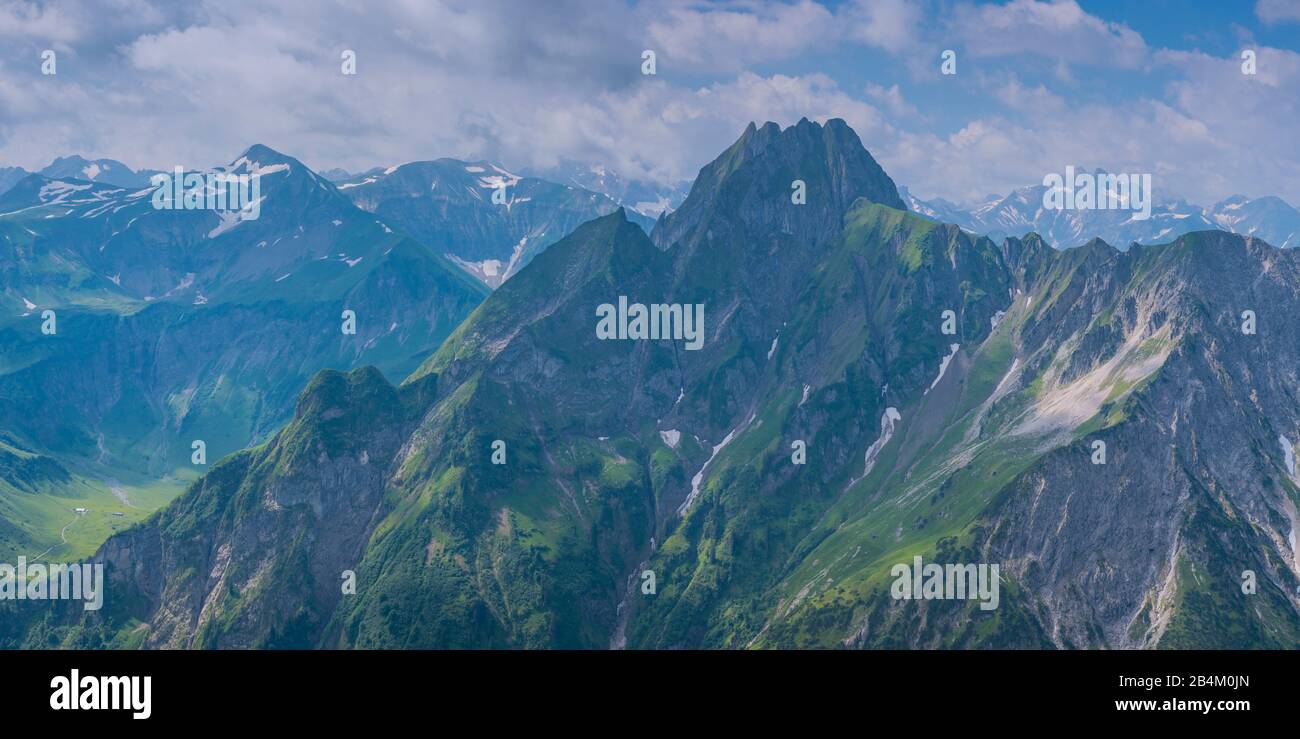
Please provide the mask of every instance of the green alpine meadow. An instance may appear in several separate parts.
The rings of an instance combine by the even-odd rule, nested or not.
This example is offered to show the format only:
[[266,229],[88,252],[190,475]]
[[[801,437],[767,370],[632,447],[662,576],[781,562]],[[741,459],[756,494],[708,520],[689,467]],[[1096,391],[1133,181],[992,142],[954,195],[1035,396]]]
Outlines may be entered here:
[[[102,563],[105,603],[0,599],[0,647],[53,649],[1300,649],[1300,378],[1300,251],[1211,226],[1153,243],[1054,245],[1030,230],[995,240],[916,210],[843,119],[750,126],[697,175],[684,201],[652,218],[606,196],[472,159],[439,159],[328,179],[263,145],[250,148],[220,173],[261,177],[257,219],[151,207],[152,187],[30,174],[0,197],[0,560]],[[608,307],[627,304],[616,336],[598,327]]]

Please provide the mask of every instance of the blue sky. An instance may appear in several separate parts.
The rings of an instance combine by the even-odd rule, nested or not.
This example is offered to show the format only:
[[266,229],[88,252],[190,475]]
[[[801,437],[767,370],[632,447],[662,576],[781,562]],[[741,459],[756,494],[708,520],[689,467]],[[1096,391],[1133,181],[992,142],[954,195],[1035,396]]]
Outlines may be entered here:
[[[515,168],[545,168],[567,158],[601,164],[631,177],[667,182],[688,179],[736,137],[749,121],[845,118],[894,179],[920,195],[966,203],[1040,180],[1068,164],[1153,174],[1157,199],[1184,198],[1205,205],[1232,194],[1275,195],[1300,204],[1300,0],[1222,2],[1025,0],[655,1],[293,2],[149,2],[53,3],[0,1],[0,164],[39,168],[58,155],[77,153],[162,169],[228,162],[251,143],[265,143],[319,168],[354,169],[443,156],[492,158]],[[947,48],[957,52],[957,74],[940,75],[940,54]],[[57,53],[58,75],[40,75],[41,51]],[[357,75],[340,74],[342,50],[357,52]],[[642,50],[657,52],[657,75],[641,75]],[[1242,74],[1241,51],[1256,53],[1257,74]]]

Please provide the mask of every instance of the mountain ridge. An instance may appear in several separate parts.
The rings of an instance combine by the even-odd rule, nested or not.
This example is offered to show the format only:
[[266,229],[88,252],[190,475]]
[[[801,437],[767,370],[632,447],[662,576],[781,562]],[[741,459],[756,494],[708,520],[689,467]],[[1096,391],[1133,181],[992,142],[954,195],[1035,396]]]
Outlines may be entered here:
[[[1036,234],[995,242],[899,208],[898,192],[857,140],[834,124],[801,123],[785,130],[751,126],[648,236],[621,209],[581,225],[492,292],[400,386],[367,369],[317,374],[302,394],[294,420],[264,445],[228,457],[154,520],[112,538],[94,557],[126,596],[97,616],[52,609],[0,632],[4,644],[149,647],[1008,648],[1293,647],[1300,642],[1300,564],[1295,543],[1300,482],[1288,466],[1300,434],[1296,378],[1300,337],[1285,328],[1300,305],[1300,253],[1220,230],[1188,233],[1167,244],[1117,249],[1099,239],[1059,252]],[[986,611],[973,600],[900,600],[890,596],[890,567],[919,555],[931,561],[1001,564],[1001,603]],[[704,346],[687,352],[678,340],[602,340],[595,330],[598,307],[625,296],[631,301],[704,306]],[[1258,594],[1240,588],[1246,569],[1258,576]],[[795,178],[806,183],[806,204],[790,199]],[[355,594],[339,590],[346,571],[355,574]]]

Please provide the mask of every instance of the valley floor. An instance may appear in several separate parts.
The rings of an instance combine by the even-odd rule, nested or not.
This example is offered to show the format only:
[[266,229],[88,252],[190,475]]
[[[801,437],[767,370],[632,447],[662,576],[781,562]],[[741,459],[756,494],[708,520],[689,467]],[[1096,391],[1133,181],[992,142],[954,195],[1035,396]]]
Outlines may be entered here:
[[161,479],[127,476],[115,471],[116,477],[98,476],[93,471],[77,470],[66,481],[45,483],[35,492],[22,491],[0,484],[0,518],[8,524],[0,534],[0,562],[13,562],[24,556],[28,562],[71,562],[89,557],[112,535],[141,521],[180,495],[197,474],[186,470],[178,470]]

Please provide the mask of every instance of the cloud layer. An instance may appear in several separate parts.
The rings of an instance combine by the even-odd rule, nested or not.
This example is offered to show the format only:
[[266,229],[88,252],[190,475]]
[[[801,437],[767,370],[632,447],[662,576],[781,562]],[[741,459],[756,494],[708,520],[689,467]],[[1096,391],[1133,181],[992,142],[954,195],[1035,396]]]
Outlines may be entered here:
[[[567,159],[603,164],[629,177],[672,183],[689,178],[736,137],[749,121],[845,118],[894,178],[920,194],[964,201],[1032,182],[1071,163],[1155,174],[1157,195],[1211,202],[1233,193],[1275,194],[1300,203],[1300,132],[1300,53],[1255,43],[1248,27],[1280,28],[1300,17],[1294,2],[1259,0],[1231,48],[1160,48],[1132,27],[1084,12],[1074,1],[975,3],[878,1],[819,4],[811,0],[708,3],[653,0],[632,4],[562,0],[534,3],[500,1],[359,3],[340,0],[271,4],[241,0],[185,4],[124,0],[96,4],[0,2],[0,165],[42,166],[60,154],[114,157],[135,166],[207,165],[227,161],[252,143],[265,143],[319,167],[361,168],[443,156],[492,158],[514,167],[545,168]],[[939,74],[939,54],[946,48],[958,52],[958,75]],[[42,50],[58,54],[58,75],[40,74]],[[1242,74],[1240,52],[1255,49],[1258,75]],[[641,75],[641,53],[656,51],[658,75]],[[343,50],[356,51],[357,75],[340,73]]]

